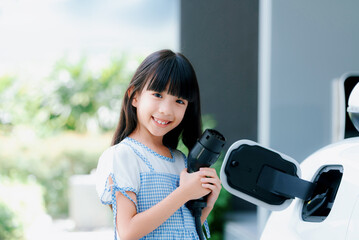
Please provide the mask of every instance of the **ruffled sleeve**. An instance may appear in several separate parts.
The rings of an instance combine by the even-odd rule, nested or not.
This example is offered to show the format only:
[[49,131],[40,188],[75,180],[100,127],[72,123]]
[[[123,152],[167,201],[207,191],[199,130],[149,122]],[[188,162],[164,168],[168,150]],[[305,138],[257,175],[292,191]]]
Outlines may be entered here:
[[137,195],[139,191],[140,185],[140,167],[136,156],[131,148],[126,145],[122,144],[118,144],[111,147],[104,151],[99,160],[96,172],[96,189],[100,199],[103,204],[115,205],[116,201],[115,194],[118,190],[119,191],[131,200],[135,204],[137,210],[137,204],[129,196],[125,191],[130,191],[135,193]]

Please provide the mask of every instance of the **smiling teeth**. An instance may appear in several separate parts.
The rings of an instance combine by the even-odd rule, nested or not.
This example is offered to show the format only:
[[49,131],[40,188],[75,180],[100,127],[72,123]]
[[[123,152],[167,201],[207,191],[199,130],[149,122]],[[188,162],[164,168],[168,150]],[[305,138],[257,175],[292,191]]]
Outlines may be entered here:
[[153,119],[158,123],[162,125],[168,124],[170,122],[165,122],[158,120],[155,118]]

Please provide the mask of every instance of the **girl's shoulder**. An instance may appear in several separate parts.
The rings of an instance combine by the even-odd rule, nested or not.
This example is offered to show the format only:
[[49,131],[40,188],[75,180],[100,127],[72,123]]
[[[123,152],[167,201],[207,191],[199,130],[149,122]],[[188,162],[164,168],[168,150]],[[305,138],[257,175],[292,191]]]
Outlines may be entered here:
[[122,142],[116,144],[112,146],[111,146],[104,150],[104,153],[103,151],[102,156],[107,157],[112,157],[120,155],[127,155],[133,152],[130,146],[126,145],[127,144],[122,144]]
[[[103,163],[101,162],[106,162],[107,164],[114,165],[121,164],[122,162],[131,163],[135,163],[137,158],[136,155],[131,147],[131,146],[124,144],[121,142],[117,144],[109,147],[102,153],[99,159],[99,164]],[[130,159],[133,161],[128,161]]]

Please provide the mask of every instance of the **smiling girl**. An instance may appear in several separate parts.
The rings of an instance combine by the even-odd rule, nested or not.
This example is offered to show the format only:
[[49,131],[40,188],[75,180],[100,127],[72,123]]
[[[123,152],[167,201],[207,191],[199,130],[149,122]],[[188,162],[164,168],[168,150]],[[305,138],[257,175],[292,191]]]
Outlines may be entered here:
[[187,173],[187,165],[186,158],[183,153],[176,149],[180,138],[190,151],[201,134],[201,119],[199,90],[196,75],[192,66],[188,59],[179,53],[174,53],[169,50],[162,50],[149,55],[140,65],[136,71],[129,85],[123,100],[119,123],[114,135],[112,145],[100,157],[97,169],[97,190],[103,204],[111,205],[114,214],[115,240],[117,236],[116,229],[121,240],[132,239],[199,239],[196,231],[194,219],[189,210],[185,205],[187,201],[200,198],[208,194],[207,206],[202,211],[201,221],[205,226],[209,236],[208,226],[206,219],[212,209],[217,199],[221,188],[221,184],[215,170],[211,168],[203,168],[199,171],[194,173]]

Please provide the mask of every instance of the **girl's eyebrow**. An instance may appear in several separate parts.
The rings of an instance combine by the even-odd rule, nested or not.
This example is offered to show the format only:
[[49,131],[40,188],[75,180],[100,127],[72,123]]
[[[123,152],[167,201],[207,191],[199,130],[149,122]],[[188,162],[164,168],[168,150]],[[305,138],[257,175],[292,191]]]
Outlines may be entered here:
[[162,91],[152,90],[153,89],[148,89],[146,90],[154,93],[164,93],[164,92],[169,95],[176,97],[177,99],[184,100],[188,101],[189,100],[183,97],[178,96],[170,94],[167,90],[166,92],[166,89]]

